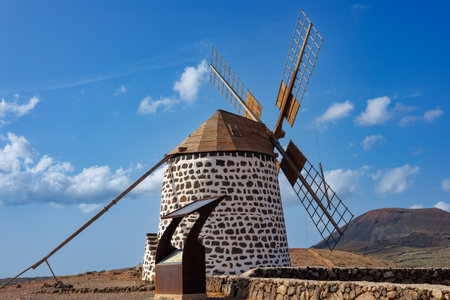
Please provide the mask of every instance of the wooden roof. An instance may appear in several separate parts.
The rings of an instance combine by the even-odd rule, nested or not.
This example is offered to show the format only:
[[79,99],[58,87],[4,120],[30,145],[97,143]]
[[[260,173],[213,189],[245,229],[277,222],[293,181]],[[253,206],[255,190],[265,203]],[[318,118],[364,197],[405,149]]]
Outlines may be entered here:
[[188,137],[168,154],[198,153],[202,152],[227,151],[244,151],[261,153],[265,154],[274,155],[273,146],[267,133],[265,124],[260,123],[238,115],[221,110],[217,110],[215,114],[212,116],[198,128]]

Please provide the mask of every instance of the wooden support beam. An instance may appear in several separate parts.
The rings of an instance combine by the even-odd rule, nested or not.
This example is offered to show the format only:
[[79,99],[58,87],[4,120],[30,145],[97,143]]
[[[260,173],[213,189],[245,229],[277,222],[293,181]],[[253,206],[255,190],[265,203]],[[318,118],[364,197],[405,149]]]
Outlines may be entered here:
[[285,117],[287,110],[291,107],[290,103],[293,97],[290,96],[294,87],[294,86],[299,69],[302,58],[309,38],[312,27],[312,23],[309,24],[306,35],[304,40],[302,46],[295,68],[290,81],[288,89],[284,93],[284,98],[282,106],[280,110],[280,114],[277,122],[273,132],[275,136],[279,136],[279,132],[282,128],[283,118]]
[[49,258],[74,238],[99,218],[126,195],[151,174],[171,157],[170,155],[165,155],[163,159],[156,164],[148,171],[132,184],[129,187],[113,200],[99,212],[60,244],[44,257],[33,265],[29,267],[0,287],[0,289],[4,287],[10,283],[21,275],[27,271],[31,269],[35,269],[39,266],[44,262],[46,262],[50,269],[50,267],[47,261]]

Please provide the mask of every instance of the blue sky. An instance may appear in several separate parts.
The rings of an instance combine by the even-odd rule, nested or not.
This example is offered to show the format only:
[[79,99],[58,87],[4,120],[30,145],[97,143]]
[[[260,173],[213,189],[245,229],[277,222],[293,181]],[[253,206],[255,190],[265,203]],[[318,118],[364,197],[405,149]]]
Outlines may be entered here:
[[[153,2],[135,1],[1,1],[0,6],[0,227],[0,277],[12,276],[42,257],[172,149],[218,109],[233,110],[207,81],[209,56],[213,45],[263,106],[262,120],[272,129],[279,113],[274,104],[298,11],[302,8],[325,39],[294,127],[288,128],[284,146],[292,139],[315,166],[322,162],[327,180],[356,215],[382,207],[434,207],[450,210],[450,103],[450,35],[449,6],[448,2],[384,1],[286,1],[282,2],[178,1]],[[146,233],[157,231],[162,169],[50,260],[57,275],[137,265],[142,259]],[[285,179],[280,177],[290,247],[307,247],[319,241],[319,236],[300,204],[292,195]],[[41,267],[28,275],[49,275],[48,269]]]

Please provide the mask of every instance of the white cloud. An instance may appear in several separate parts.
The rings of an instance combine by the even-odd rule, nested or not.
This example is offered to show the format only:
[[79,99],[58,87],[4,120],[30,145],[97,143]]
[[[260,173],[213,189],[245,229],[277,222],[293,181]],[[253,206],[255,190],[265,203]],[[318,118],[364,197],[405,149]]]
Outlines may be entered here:
[[393,112],[397,115],[404,115],[412,112],[416,110],[416,108],[411,106],[406,105],[400,102],[397,102],[394,107]]
[[315,124],[318,125],[326,123],[335,121],[339,119],[347,117],[350,115],[354,108],[354,104],[347,100],[345,102],[339,103],[334,103],[320,116],[315,120]]
[[84,213],[89,213],[93,211],[98,209],[101,205],[97,204],[90,204],[82,203],[77,207]]
[[438,208],[445,211],[450,212],[450,204],[443,201],[441,201],[437,203],[432,207]]
[[278,178],[279,181],[281,198],[284,204],[289,205],[293,205],[298,204],[300,200],[298,198],[295,193],[295,192],[286,177],[282,171],[280,171]]
[[367,106],[364,112],[362,112],[359,116],[355,118],[356,123],[361,126],[368,126],[373,125],[382,124],[386,122],[392,118],[392,112],[388,111],[388,107],[391,101],[389,97],[385,96],[381,97],[367,100]]
[[109,200],[129,185],[129,170],[118,169],[114,172],[107,166],[95,166],[83,169],[80,173],[74,173],[74,167],[68,162],[60,162],[47,155],[40,156],[37,152],[23,136],[18,136],[12,133],[8,133],[4,146],[0,150],[0,204],[15,204],[31,202],[60,203],[86,202],[97,203]]
[[410,209],[421,209],[424,207],[421,205],[415,204],[411,206]]
[[137,112],[140,114],[149,114],[156,113],[157,111],[160,107],[164,107],[166,109],[171,109],[172,107],[176,102],[176,100],[171,98],[161,98],[158,100],[153,100],[149,95],[142,100],[140,104]]
[[127,88],[123,85],[120,85],[119,88],[117,88],[114,94],[116,96],[121,94],[125,94],[127,92]]
[[383,144],[385,140],[383,136],[381,135],[372,135],[370,136],[366,136],[362,142],[361,143],[362,146],[364,151],[367,151],[377,144],[379,145]]
[[[360,168],[352,170],[353,169],[339,169],[324,171],[325,180],[335,193],[340,196],[347,197],[352,195],[357,192],[358,187],[359,179],[363,177],[369,169],[369,166],[364,166]],[[300,202],[289,182],[285,176],[281,171],[279,177],[279,180],[282,202],[288,205],[293,204]]]
[[350,6],[351,13],[352,13],[355,20],[359,20],[359,17],[364,13],[369,10],[370,6],[369,5],[361,4],[354,4]]
[[[438,208],[445,211],[450,212],[450,204],[443,201],[439,201],[432,207],[437,208]],[[412,209],[420,209],[424,208],[423,205],[419,205],[415,204],[410,207]]]
[[384,96],[376,98],[367,100],[367,105],[365,111],[355,118],[355,123],[360,126],[368,126],[385,124],[390,120],[395,118],[399,119],[398,124],[402,127],[406,127],[412,125],[421,119],[421,117],[411,115],[411,112],[415,111],[416,107],[406,105],[400,102],[395,103],[394,107],[390,107],[391,102],[391,98]]
[[161,191],[164,173],[166,169],[166,167],[162,167],[158,169],[148,177],[139,185],[135,188],[134,192],[136,193],[143,194],[143,193],[148,194],[153,194],[160,193]]
[[105,190],[118,192],[128,185],[129,181],[126,171],[121,168],[117,169],[115,172],[111,172],[109,166],[95,166],[83,169],[80,173],[70,177],[70,184],[66,187],[65,192],[71,195],[75,198],[80,199],[84,197],[95,199],[102,199]]
[[407,163],[406,165],[399,167],[386,171],[379,171],[373,178],[379,182],[375,186],[375,192],[381,195],[403,193],[412,183],[412,177],[420,172],[420,168],[416,166],[411,166]]
[[175,82],[174,86],[174,90],[179,93],[180,99],[190,104],[194,101],[197,96],[199,89],[203,82],[207,80],[208,69],[207,64],[204,59],[197,67],[185,67],[184,71],[179,80]]
[[411,154],[412,156],[416,156],[421,154],[426,150],[422,147],[418,146],[411,148]]
[[184,103],[190,105],[195,101],[201,86],[207,79],[208,69],[206,61],[204,60],[195,67],[186,67],[179,80],[175,81],[173,90],[178,93],[178,98],[174,96],[168,97],[161,97],[157,100],[152,100],[151,96],[148,96],[141,100],[139,107],[137,111],[140,114],[152,114],[157,112],[159,108],[164,108],[169,111],[175,104]]
[[324,172],[325,180],[338,195],[343,196],[348,196],[352,194],[356,191],[359,178],[363,176],[369,167],[364,165],[362,168],[353,170],[349,169],[339,169],[327,171]]
[[442,186],[441,186],[443,191],[450,191],[450,178],[444,178],[442,181]]
[[399,124],[401,127],[405,127],[413,125],[419,119],[415,116],[409,115],[405,116],[404,116],[400,119]]
[[13,114],[14,116],[19,117],[24,115],[28,113],[32,110],[33,110],[36,105],[39,101],[39,97],[33,97],[27,102],[29,103],[20,104],[14,101],[15,102],[10,102],[4,101],[6,100],[2,98],[0,102],[0,118],[4,118],[5,117],[9,114]]
[[429,110],[425,112],[423,117],[424,121],[429,122],[431,123],[436,121],[437,119],[443,115],[443,110],[438,107],[437,108],[430,110]]
[[55,208],[63,208],[64,206],[63,204],[54,202],[49,202],[49,205]]
[[374,173],[373,173],[370,175],[373,180],[378,180],[381,176],[383,173],[383,171],[382,170],[378,170]]

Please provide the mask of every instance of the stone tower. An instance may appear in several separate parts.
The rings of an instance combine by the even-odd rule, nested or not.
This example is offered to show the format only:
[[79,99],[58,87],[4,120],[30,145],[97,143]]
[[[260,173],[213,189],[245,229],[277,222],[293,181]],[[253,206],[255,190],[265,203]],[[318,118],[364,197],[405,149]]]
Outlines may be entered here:
[[[263,124],[219,109],[215,114],[204,123],[177,147],[168,154],[174,155],[168,162],[163,181],[159,227],[158,235],[148,235],[144,255],[143,280],[152,280],[154,264],[155,244],[170,222],[161,217],[186,204],[205,197],[227,194],[228,195],[213,212],[204,226],[200,235],[206,250],[206,269],[208,274],[240,274],[254,267],[267,266],[283,266],[290,265],[290,261],[275,158],[272,144]],[[179,225],[172,242],[175,247],[182,248],[185,238],[186,228],[191,228],[195,216]]]

